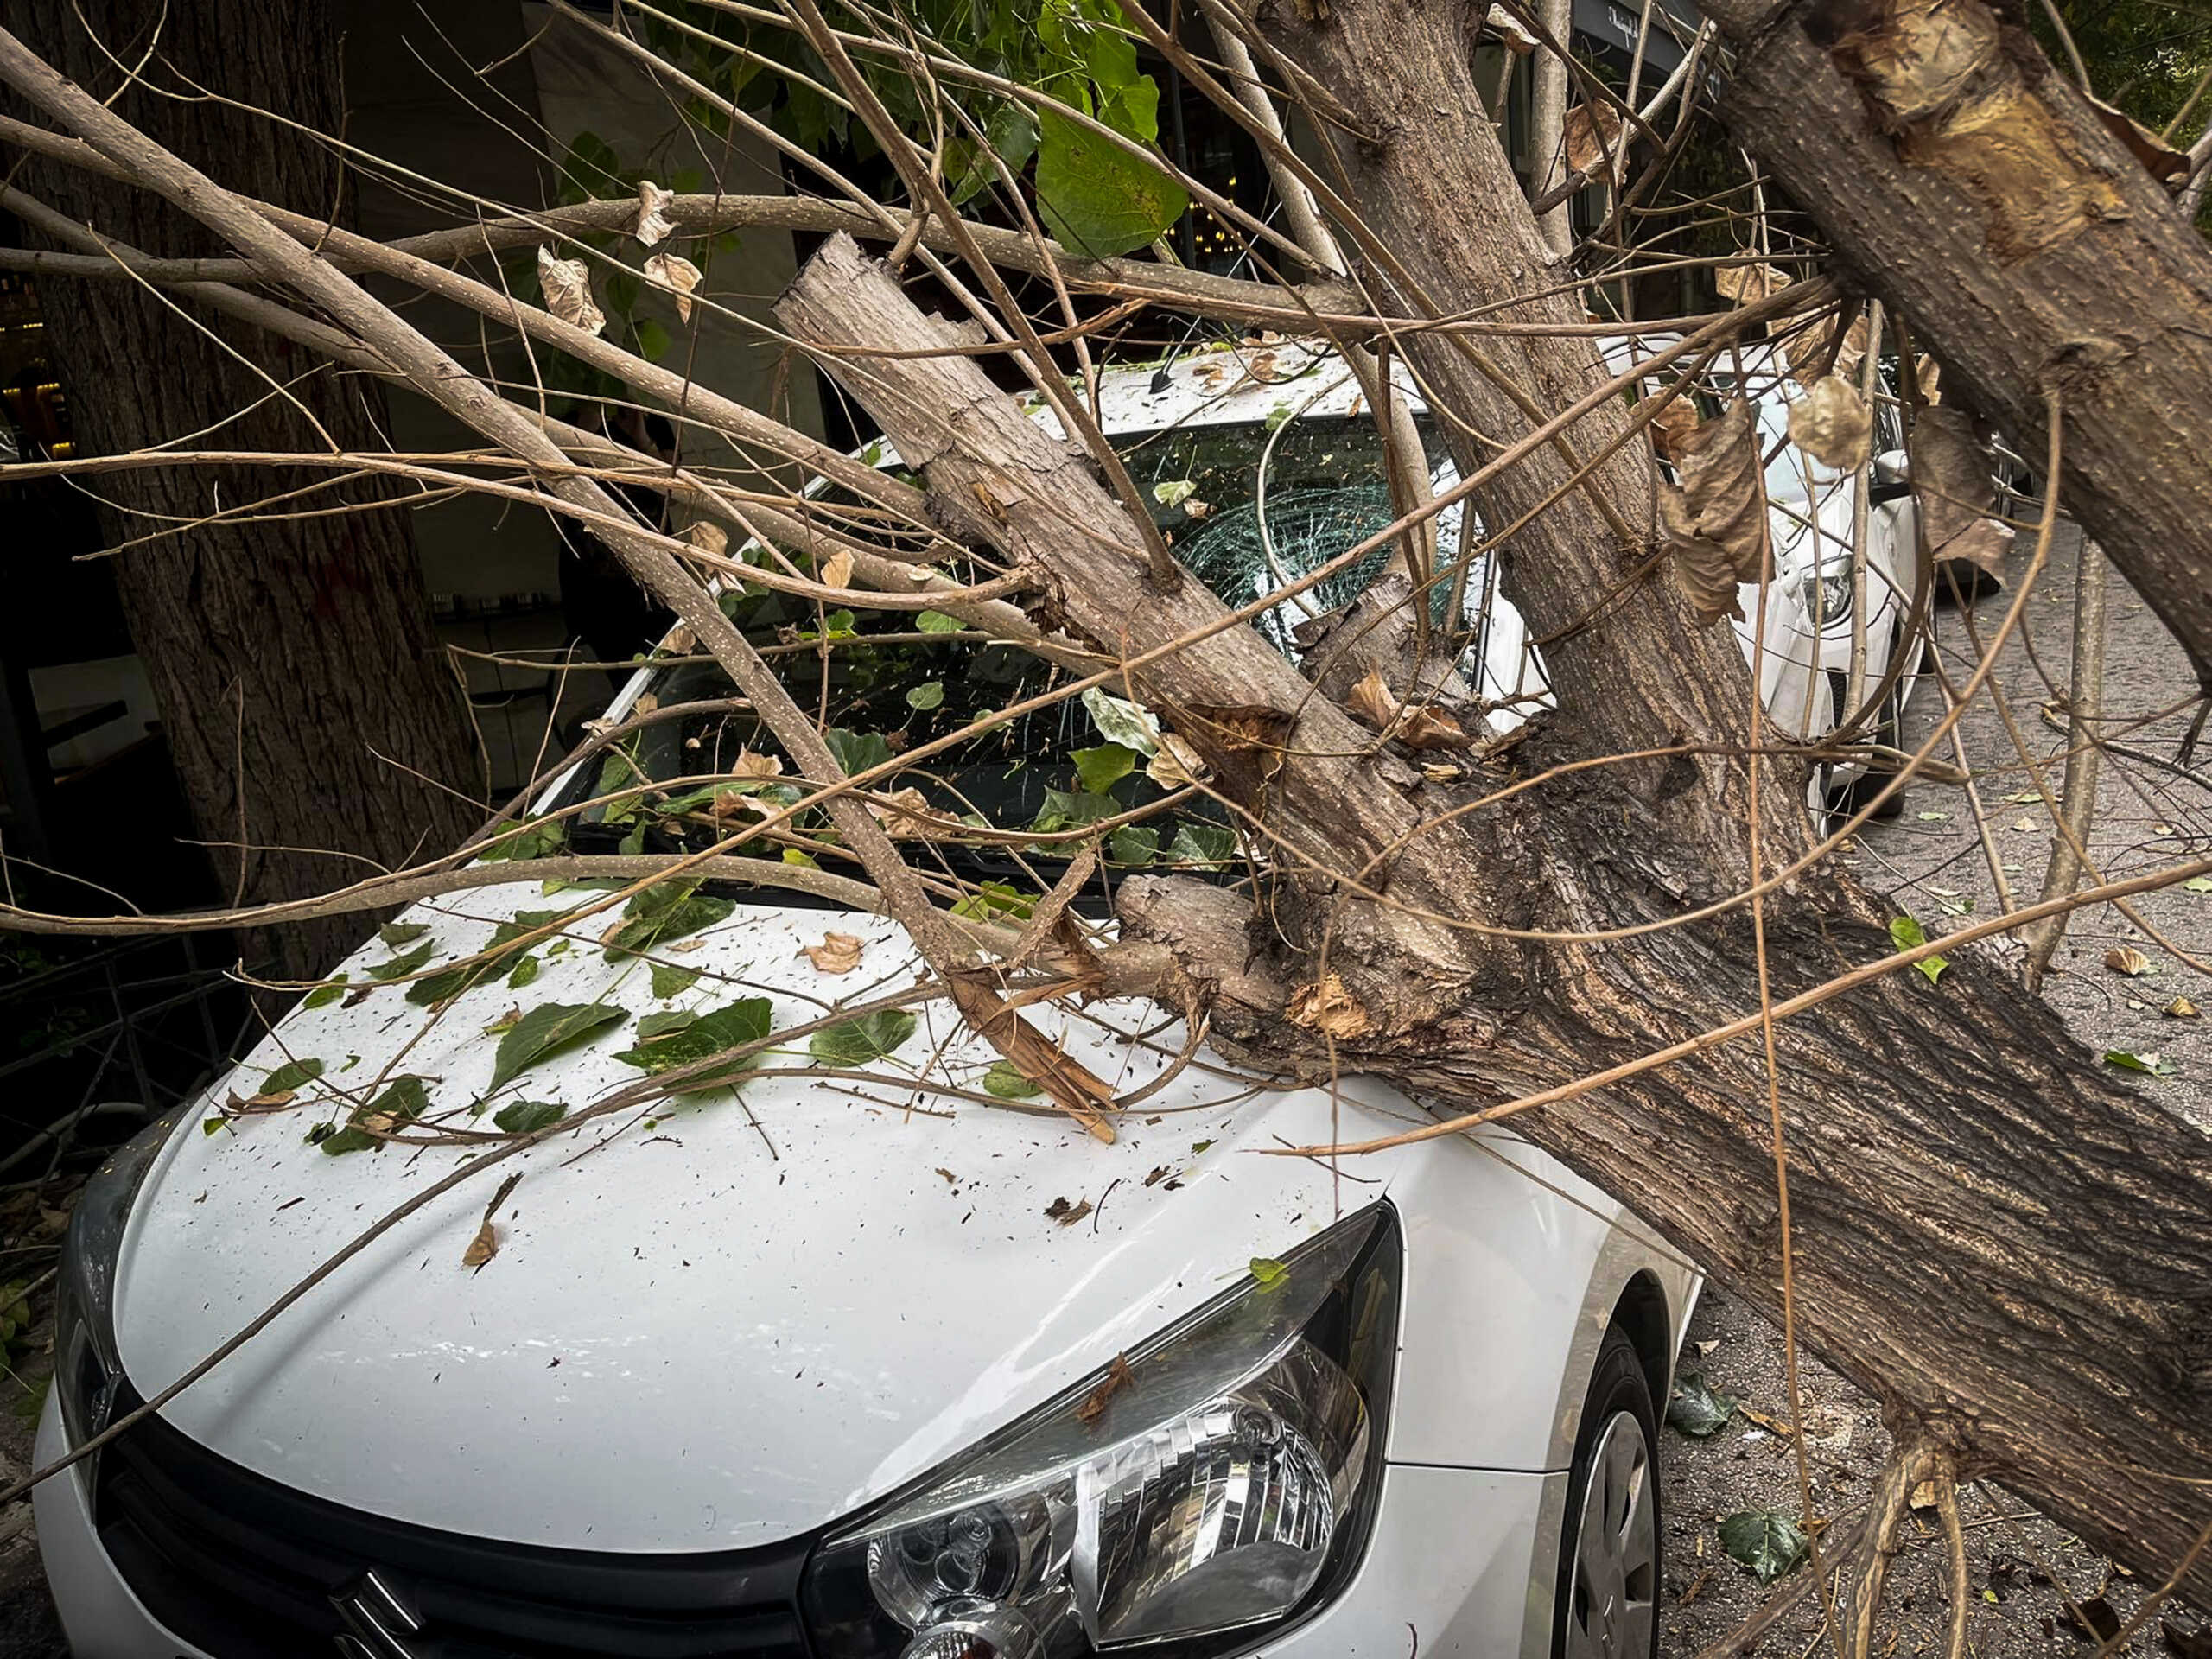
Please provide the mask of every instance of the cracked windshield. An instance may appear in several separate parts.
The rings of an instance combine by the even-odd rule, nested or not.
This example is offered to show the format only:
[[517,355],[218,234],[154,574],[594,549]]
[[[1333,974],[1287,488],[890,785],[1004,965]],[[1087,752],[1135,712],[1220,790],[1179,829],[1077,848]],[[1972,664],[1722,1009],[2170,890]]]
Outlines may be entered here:
[[[1225,874],[1242,857],[1230,817],[1186,772],[1152,713],[1098,688],[1005,721],[879,780],[873,802],[893,837],[922,843],[948,874],[990,884],[976,904],[1017,906],[1057,878],[1077,844],[1103,829],[1103,861],[1116,874],[1158,867]],[[1177,557],[1227,604],[1242,608],[1288,585],[1393,522],[1383,443],[1370,417],[1181,425],[1113,437]],[[988,642],[937,611],[857,613],[751,586],[720,594],[721,606],[772,665],[796,701],[820,720],[832,750],[849,773],[891,764],[980,718],[1046,694],[1071,676],[1015,647]],[[642,709],[671,716],[625,740],[572,782],[559,805],[599,800],[577,815],[570,842],[580,850],[697,850],[799,801],[804,783],[722,671],[702,654],[675,653],[664,644]],[[1253,623],[1286,654],[1297,654],[1296,626],[1354,598],[1391,556],[1388,545],[1257,614]],[[1442,517],[1430,615],[1440,628],[1456,598],[1468,650],[1483,607],[1485,560],[1459,563],[1459,512]],[[786,861],[837,866],[841,853],[826,811],[816,806],[766,832]],[[1433,477],[1452,478],[1441,442],[1425,416],[1420,423]]]

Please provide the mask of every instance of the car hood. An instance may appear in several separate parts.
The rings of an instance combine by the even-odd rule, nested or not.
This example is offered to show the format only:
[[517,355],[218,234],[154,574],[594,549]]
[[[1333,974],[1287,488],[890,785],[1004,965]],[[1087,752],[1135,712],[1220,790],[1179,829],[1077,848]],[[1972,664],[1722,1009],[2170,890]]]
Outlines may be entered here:
[[[1031,1101],[984,1103],[902,1084],[925,1071],[981,1092],[990,1060],[935,1002],[875,1080],[760,1074],[737,1099],[594,1119],[422,1203],[163,1412],[217,1453],[294,1488],[394,1520],[518,1542],[613,1551],[734,1548],[804,1533],[893,1490],[1095,1370],[1332,1219],[1331,1173],[1317,1160],[1243,1154],[1329,1136],[1328,1094],[1265,1092],[1203,1056],[1128,1115],[1109,1147]],[[429,944],[428,968],[478,948],[517,910],[603,900],[519,884],[441,899],[404,918],[429,931],[400,946],[373,945],[345,966],[351,994],[296,1011],[177,1128],[136,1204],[118,1262],[116,1317],[119,1356],[142,1396],[170,1383],[392,1208],[424,1192],[473,1154],[463,1146],[327,1154],[306,1137],[390,1074],[423,1077],[432,1109],[464,1128],[490,1084],[503,1016],[602,999],[627,1011],[626,1023],[531,1069],[498,1096],[585,1104],[640,1074],[620,1059],[645,1013],[767,995],[779,1028],[912,984],[918,963],[903,931],[887,920],[833,911],[748,906],[659,958],[701,977],[672,999],[658,999],[645,962],[610,960],[599,939],[612,914],[575,923],[567,949],[539,946],[536,979],[467,991],[434,1018],[370,970]],[[1173,1063],[1179,1032],[1145,1033],[1158,1010],[1102,1004],[1087,1012],[1033,1008],[1039,1024],[1124,1091],[1151,1083]],[[1345,1138],[1406,1127],[1413,1109],[1389,1090],[1346,1084],[1337,1103]],[[324,1074],[288,1103],[224,1115],[218,1103],[255,1096],[285,1058],[321,1061]],[[833,927],[865,942],[859,967],[831,976],[799,953]],[[1407,1164],[1397,1154],[1363,1165],[1347,1208],[1382,1196]],[[520,1173],[493,1213],[497,1253],[466,1265],[494,1191]],[[809,1065],[804,1052],[769,1057],[768,1068]]]

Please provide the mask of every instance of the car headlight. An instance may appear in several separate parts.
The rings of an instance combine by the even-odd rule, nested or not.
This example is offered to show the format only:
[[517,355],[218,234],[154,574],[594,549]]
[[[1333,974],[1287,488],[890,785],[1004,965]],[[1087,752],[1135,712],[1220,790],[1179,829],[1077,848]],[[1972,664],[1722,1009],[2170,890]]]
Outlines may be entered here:
[[1853,607],[1855,586],[1852,564],[1847,560],[1839,564],[1826,565],[1802,577],[1798,597],[1808,619],[1817,619],[1821,628],[1848,620]]
[[135,1198],[181,1114],[175,1111],[154,1122],[111,1154],[81,1190],[75,1206],[62,1254],[57,1292],[54,1384],[69,1444],[80,1445],[106,1426],[122,1376],[113,1325],[115,1271],[124,1232]]
[[1136,1351],[825,1541],[809,1564],[802,1597],[809,1630],[824,1659],[1058,1659],[1171,1641],[1176,1659],[1200,1659],[1248,1644],[1258,1627],[1284,1623],[1335,1592],[1359,1561],[1379,1493],[1389,1397],[1395,1367],[1401,1247],[1394,1211],[1383,1203],[1344,1220],[1280,1262],[1254,1262],[1254,1275]]

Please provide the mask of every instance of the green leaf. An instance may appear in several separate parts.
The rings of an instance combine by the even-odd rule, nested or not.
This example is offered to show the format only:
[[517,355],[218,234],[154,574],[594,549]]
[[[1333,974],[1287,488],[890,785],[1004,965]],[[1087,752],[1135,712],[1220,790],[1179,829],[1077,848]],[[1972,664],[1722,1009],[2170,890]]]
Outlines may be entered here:
[[2118,1069],[2162,1077],[2175,1075],[2179,1068],[2175,1063],[2159,1052],[2136,1053],[2133,1052],[2115,1049],[2105,1052],[2103,1058],[2106,1063]]
[[1716,1391],[1700,1376],[1683,1376],[1677,1381],[1666,1415],[1666,1421],[1681,1433],[1694,1439],[1709,1439],[1726,1428],[1732,1418],[1737,1402],[1733,1397]]
[[1045,792],[1043,803],[1029,828],[1038,834],[1051,834],[1070,827],[1089,824],[1115,817],[1123,809],[1111,796],[1085,792],[1072,792],[1048,788]]
[[[1892,943],[1901,950],[1911,950],[1927,943],[1927,938],[1921,924],[1908,913],[1892,919],[1888,929]],[[1949,964],[1945,956],[1936,954],[1922,959],[1913,965],[1932,984],[1937,983]]]
[[414,950],[392,957],[383,963],[371,966],[367,970],[372,979],[386,982],[415,973],[428,963],[435,950],[435,944],[425,944]]
[[1287,1280],[1288,1269],[1283,1262],[1275,1259],[1256,1256],[1250,1259],[1249,1268],[1250,1275],[1263,1292],[1274,1289]]
[[906,702],[908,707],[918,712],[928,712],[940,707],[944,700],[944,687],[941,682],[929,681],[912,687],[906,694]]
[[915,1014],[903,1010],[881,1010],[818,1031],[810,1039],[809,1048],[812,1058],[827,1065],[842,1068],[862,1067],[891,1054],[912,1035],[918,1024]]
[[1726,1517],[1719,1524],[1719,1537],[1723,1548],[1734,1560],[1751,1569],[1761,1585],[1770,1584],[1794,1571],[1808,1553],[1808,1539],[1796,1520],[1777,1510],[1740,1510]]
[[429,931],[428,925],[395,922],[383,925],[378,931],[378,938],[386,946],[395,949],[417,940]]
[[223,1128],[229,1120],[222,1114],[219,1112],[202,1120],[200,1126],[203,1135],[212,1135]]
[[302,1007],[310,1009],[323,1007],[339,1001],[345,993],[345,988],[348,982],[348,976],[341,972],[332,976],[328,981],[308,992],[302,1000]]
[[[772,1025],[772,1004],[766,997],[749,997],[702,1015],[674,1011],[648,1016],[639,1023],[640,1046],[618,1054],[616,1058],[654,1075],[706,1061],[733,1048],[757,1043],[767,1035]],[[686,1096],[702,1095],[731,1084],[759,1062],[757,1051],[689,1081],[679,1092]]]
[[823,733],[824,741],[844,772],[849,775],[887,764],[893,758],[887,739],[880,733],[857,733],[833,727]]
[[1084,791],[1104,796],[1113,785],[1134,771],[1138,756],[1135,751],[1117,742],[1109,742],[1098,747],[1075,750],[1071,754]]
[[[493,953],[483,962],[416,981],[406,995],[409,1002],[423,1006],[437,1006],[479,985],[489,984],[512,969],[517,951],[499,949],[552,925],[562,924],[574,914],[574,911],[545,909],[518,912],[512,919],[498,924],[486,949]],[[547,956],[563,954],[570,942],[558,938],[548,948]]]
[[995,1097],[1004,1099],[1020,1099],[1033,1097],[1041,1093],[1040,1086],[1007,1061],[1001,1059],[993,1064],[984,1074],[983,1082],[986,1091]]
[[963,625],[957,618],[933,610],[924,610],[917,614],[915,620],[917,631],[926,633],[950,633],[960,631]]
[[1173,225],[1189,207],[1187,192],[1152,162],[1133,155],[1049,106],[1039,111],[1039,137],[1035,182],[1039,214],[1052,235],[1074,251],[1096,257],[1122,254],[1149,245]]
[[2198,876],[2190,879],[2182,884],[2183,890],[2194,893],[2212,893],[2212,877]]
[[665,357],[672,343],[670,333],[664,326],[652,317],[634,319],[634,325],[639,353],[649,362],[658,363]]
[[1108,838],[1108,855],[1109,861],[1119,865],[1144,866],[1154,862],[1159,855],[1159,830],[1149,825],[1128,825],[1116,830]]
[[510,988],[521,988],[534,982],[541,969],[541,961],[536,955],[525,955],[517,962],[507,976],[506,983]]
[[1081,700],[1104,738],[1147,757],[1157,752],[1160,733],[1159,719],[1138,704],[1107,693],[1096,685],[1084,691]]
[[1228,826],[1208,822],[1185,820],[1179,823],[1166,854],[1169,861],[1210,865],[1226,863],[1234,856],[1236,842],[1234,830]]
[[951,906],[951,913],[957,917],[986,919],[1008,915],[1017,919],[1028,919],[1033,913],[1036,897],[1003,881],[984,880],[975,893],[964,895]]
[[264,1077],[260,1092],[264,1094],[275,1094],[297,1090],[323,1075],[326,1064],[320,1058],[308,1058],[289,1061],[274,1069]]
[[651,964],[652,994],[656,1000],[666,1000],[679,995],[696,982],[699,976],[699,970],[656,962]]
[[1182,480],[1163,480],[1154,484],[1151,493],[1156,503],[1164,507],[1172,508],[1179,505],[1195,493],[1197,487],[1195,480],[1186,478]]
[[532,1008],[499,1040],[490,1089],[495,1090],[518,1074],[563,1049],[628,1017],[625,1010],[602,1003],[572,1005],[555,1003]]
[[625,924],[611,940],[605,953],[608,960],[620,960],[696,932],[725,920],[734,909],[734,900],[696,895],[695,880],[664,880],[635,896],[624,909]]
[[381,1148],[385,1141],[359,1126],[366,1118],[379,1117],[389,1119],[394,1125],[418,1118],[428,1109],[429,1099],[424,1080],[411,1075],[395,1077],[372,1101],[349,1115],[346,1127],[334,1129],[315,1142],[326,1155],[336,1156]]
[[566,825],[564,820],[550,819],[537,823],[519,824],[500,831],[476,856],[479,862],[523,861],[550,855],[561,850],[566,837]]
[[569,1112],[566,1106],[556,1103],[524,1101],[511,1103],[494,1114],[493,1122],[499,1129],[512,1134],[529,1134],[549,1127],[563,1120]]

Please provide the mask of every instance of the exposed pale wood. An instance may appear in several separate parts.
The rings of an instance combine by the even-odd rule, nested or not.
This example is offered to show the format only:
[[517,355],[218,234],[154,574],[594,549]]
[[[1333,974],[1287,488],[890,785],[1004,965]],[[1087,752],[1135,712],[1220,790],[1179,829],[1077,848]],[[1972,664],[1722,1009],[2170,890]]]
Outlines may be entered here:
[[[2067,506],[2183,644],[2202,678],[2212,678],[2212,255],[2194,229],[2025,32],[1973,0],[1945,0],[1939,15],[1994,32],[1997,55],[2017,74],[2018,99],[1993,136],[2016,143],[2047,118],[2063,168],[2037,168],[1998,187],[1999,207],[1944,168],[1908,164],[1889,129],[1906,124],[1846,75],[1831,45],[1849,30],[1878,37],[1891,30],[1896,0],[1724,1],[1707,10],[1738,44],[1738,67],[1722,105],[1735,135],[1772,170],[1864,283],[1908,320],[1914,340],[1942,361],[1945,391],[2001,425],[2026,454],[2043,443],[2042,389],[2054,380],[2065,387]],[[2075,174],[2069,186],[2104,204],[2070,235],[2031,252],[2008,247],[2007,221],[2033,211],[2054,170]]]

